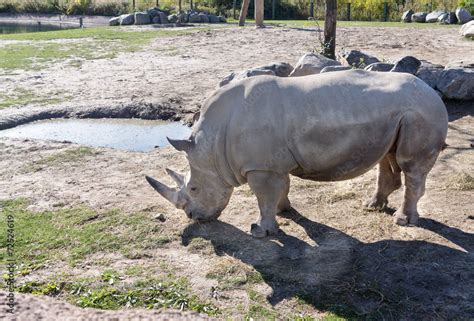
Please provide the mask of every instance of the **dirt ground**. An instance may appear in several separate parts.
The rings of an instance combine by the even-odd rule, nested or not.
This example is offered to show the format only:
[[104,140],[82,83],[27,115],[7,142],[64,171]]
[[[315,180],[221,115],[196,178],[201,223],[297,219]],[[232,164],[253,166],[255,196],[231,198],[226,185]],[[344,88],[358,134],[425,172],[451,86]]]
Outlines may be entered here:
[[[260,240],[252,238],[249,233],[250,225],[258,216],[256,200],[246,185],[235,190],[229,205],[217,222],[202,224],[193,223],[154,192],[143,178],[146,173],[172,185],[163,168],[169,167],[182,172],[186,171],[185,156],[168,147],[148,153],[128,152],[99,148],[99,153],[68,162],[61,162],[46,166],[32,166],[44,159],[75,147],[66,143],[8,139],[0,139],[0,199],[29,198],[31,210],[53,210],[60,207],[86,206],[98,211],[117,209],[130,214],[140,211],[148,212],[150,220],[162,212],[167,220],[161,224],[174,236],[173,241],[136,259],[113,255],[110,267],[120,269],[130,264],[158,270],[163,261],[178,274],[189,279],[193,289],[199,296],[209,298],[231,318],[242,318],[243,312],[259,297],[262,305],[277,310],[279,319],[295,313],[320,317],[330,312],[341,316],[378,319],[467,320],[474,316],[474,214],[473,189],[462,189],[462,176],[474,173],[474,103],[449,102],[450,122],[447,142],[449,146],[442,154],[428,178],[426,195],[419,201],[420,223],[418,227],[401,227],[394,224],[390,215],[402,202],[402,190],[395,192],[390,199],[390,207],[383,212],[363,210],[362,204],[371,194],[375,185],[375,169],[353,180],[333,183],[321,183],[292,178],[290,196],[294,210],[278,220],[282,231],[277,236]],[[72,94],[67,108],[124,103],[165,101],[190,114],[197,110],[204,99],[228,73],[277,61],[295,63],[300,56],[315,46],[317,35],[314,29],[273,27],[259,30],[226,28],[155,40],[148,50],[120,55],[114,59],[86,61],[80,68],[58,65],[42,71],[3,76],[0,88],[7,91],[17,86],[26,86],[35,91],[61,90]],[[468,59],[474,48],[474,43],[460,39],[457,29],[339,28],[338,47],[360,49],[389,61],[407,54],[439,64]],[[243,271],[250,269],[260,273],[263,281],[247,286],[224,286],[224,280],[208,277],[220,267],[236,266]],[[73,268],[60,262],[48,267],[48,271],[38,270],[31,277],[41,278],[67,270],[74,274],[97,273],[103,267],[96,256],[87,259],[88,268]],[[7,121],[38,107],[27,106],[0,110],[0,121]],[[73,308],[51,303],[50,311],[69,311]],[[24,304],[41,309],[40,298]],[[199,248],[189,246],[199,239],[206,245]]]

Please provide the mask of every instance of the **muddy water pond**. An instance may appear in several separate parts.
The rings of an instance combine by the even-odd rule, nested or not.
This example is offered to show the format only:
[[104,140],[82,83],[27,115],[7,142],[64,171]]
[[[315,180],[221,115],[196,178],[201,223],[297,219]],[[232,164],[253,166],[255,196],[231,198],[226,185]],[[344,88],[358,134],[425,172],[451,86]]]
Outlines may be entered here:
[[67,141],[79,144],[97,147],[106,147],[124,150],[146,152],[158,147],[164,147],[169,145],[166,137],[181,139],[189,137],[192,129],[178,122],[155,121],[132,119],[53,119],[34,122],[28,124],[5,130],[0,131],[0,137],[41,139],[39,140]]

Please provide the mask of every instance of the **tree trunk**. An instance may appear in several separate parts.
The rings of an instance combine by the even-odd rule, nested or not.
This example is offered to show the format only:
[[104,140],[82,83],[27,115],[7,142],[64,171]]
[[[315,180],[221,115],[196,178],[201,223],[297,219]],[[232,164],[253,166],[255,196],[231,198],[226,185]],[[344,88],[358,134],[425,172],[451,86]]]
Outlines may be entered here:
[[245,21],[248,11],[249,4],[250,0],[243,0],[241,9],[239,19],[239,26],[243,26],[245,25]]
[[182,11],[182,0],[179,0],[178,4],[179,8],[178,6],[178,12],[181,13]]
[[254,0],[255,2],[255,8],[254,13],[256,26],[262,28],[260,27],[264,27],[263,21],[264,19],[264,0]]
[[335,59],[336,35],[336,6],[337,8],[336,0],[326,0],[326,8],[324,34],[324,44],[323,55],[331,59]]

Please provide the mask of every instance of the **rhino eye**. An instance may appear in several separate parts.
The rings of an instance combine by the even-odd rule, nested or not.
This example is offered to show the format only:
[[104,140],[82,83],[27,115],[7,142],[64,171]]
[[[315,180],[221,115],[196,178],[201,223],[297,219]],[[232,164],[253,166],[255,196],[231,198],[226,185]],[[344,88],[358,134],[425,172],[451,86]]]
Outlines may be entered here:
[[197,187],[191,187],[190,190],[194,192],[197,191]]

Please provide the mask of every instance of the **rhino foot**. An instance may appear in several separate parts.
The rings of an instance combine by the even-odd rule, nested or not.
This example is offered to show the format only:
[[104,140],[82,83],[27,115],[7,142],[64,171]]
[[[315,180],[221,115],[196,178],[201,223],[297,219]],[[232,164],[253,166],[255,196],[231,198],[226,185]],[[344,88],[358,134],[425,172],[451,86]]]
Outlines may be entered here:
[[419,222],[418,221],[419,216],[417,212],[411,213],[403,213],[399,208],[394,214],[394,222],[399,225],[404,226],[409,225],[407,224],[415,225]]
[[371,209],[381,210],[387,206],[388,202],[386,199],[381,199],[375,196],[374,195],[371,199],[367,200],[364,204],[365,207]]
[[269,235],[276,235],[279,229],[278,227],[274,228],[265,228],[258,224],[255,223],[251,225],[251,233],[253,237],[258,238],[263,238]]

